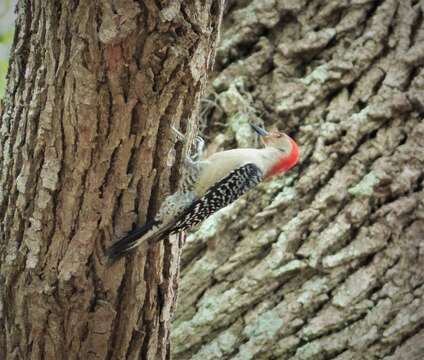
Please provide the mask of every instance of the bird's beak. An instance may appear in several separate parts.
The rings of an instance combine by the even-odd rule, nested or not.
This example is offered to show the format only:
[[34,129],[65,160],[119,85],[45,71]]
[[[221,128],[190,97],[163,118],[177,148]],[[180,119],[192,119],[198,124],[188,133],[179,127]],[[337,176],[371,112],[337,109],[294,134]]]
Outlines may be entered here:
[[256,125],[255,125],[251,123],[249,123],[250,125],[257,134],[261,136],[266,136],[270,134],[265,130]]

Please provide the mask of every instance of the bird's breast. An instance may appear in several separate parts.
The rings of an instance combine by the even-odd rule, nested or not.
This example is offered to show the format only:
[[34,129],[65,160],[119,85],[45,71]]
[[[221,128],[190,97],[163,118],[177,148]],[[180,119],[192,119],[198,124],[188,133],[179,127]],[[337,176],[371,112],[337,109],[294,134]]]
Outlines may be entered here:
[[264,174],[272,161],[269,157],[268,152],[264,151],[266,149],[234,149],[216,153],[212,155],[206,160],[202,162],[201,169],[201,173],[194,189],[194,191],[198,197],[203,196],[207,190],[214,186],[217,182],[226,176],[232,171],[248,163],[252,163],[259,167]]

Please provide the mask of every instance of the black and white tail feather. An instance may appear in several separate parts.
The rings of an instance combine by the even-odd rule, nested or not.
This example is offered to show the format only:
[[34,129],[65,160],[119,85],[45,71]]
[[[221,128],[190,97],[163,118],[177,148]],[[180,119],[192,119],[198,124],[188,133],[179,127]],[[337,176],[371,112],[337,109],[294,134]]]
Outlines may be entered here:
[[[167,236],[173,234],[186,230],[198,224],[220,209],[232,203],[248,191],[256,186],[263,178],[263,173],[254,163],[248,163],[232,171],[226,176],[219,181],[200,198],[190,200],[190,204],[185,206],[177,215],[164,221],[160,218],[167,218],[160,215],[164,212],[162,208],[157,217],[152,221],[147,223],[141,227],[133,230],[124,237],[112,245],[106,252],[107,255],[111,261],[115,261],[129,253],[143,242],[148,241],[152,243],[158,242]],[[184,196],[184,194],[180,193],[176,197]],[[176,194],[170,196],[175,198]]]
[[147,223],[142,226],[143,227],[136,228],[128,233],[127,235],[116,242],[107,249],[106,252],[107,257],[113,262],[117,260],[121,257],[129,253],[133,249],[137,247],[145,235],[149,233],[159,229],[160,222],[154,220]]

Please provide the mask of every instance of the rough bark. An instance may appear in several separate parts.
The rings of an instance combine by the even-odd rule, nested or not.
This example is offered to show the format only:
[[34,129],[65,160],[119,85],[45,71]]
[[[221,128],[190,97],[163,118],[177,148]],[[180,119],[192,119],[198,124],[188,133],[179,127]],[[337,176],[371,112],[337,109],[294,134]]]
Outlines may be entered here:
[[229,11],[224,18],[222,39],[217,54],[217,67],[203,111],[211,152],[223,147],[252,145],[253,139],[246,120],[263,121],[267,127],[277,126],[294,136],[302,148],[301,164],[287,175],[267,183],[204,223],[198,231],[189,236],[182,257],[182,277],[179,302],[172,332],[174,359],[294,359],[298,360],[353,359],[424,359],[424,122],[424,1],[355,1],[270,1],[231,1]]
[[[213,60],[222,9],[220,1],[88,1],[22,1],[18,3],[16,29],[0,131],[0,210],[1,228],[0,247],[1,261],[0,284],[0,359],[169,359],[169,325],[174,306],[178,275],[180,244],[175,241],[149,247],[145,246],[132,258],[107,267],[103,249],[131,229],[133,223],[141,223],[154,214],[165,194],[175,189],[182,155],[187,152],[197,126],[195,115],[208,70]],[[174,149],[175,141],[170,124],[188,134],[187,146]]]

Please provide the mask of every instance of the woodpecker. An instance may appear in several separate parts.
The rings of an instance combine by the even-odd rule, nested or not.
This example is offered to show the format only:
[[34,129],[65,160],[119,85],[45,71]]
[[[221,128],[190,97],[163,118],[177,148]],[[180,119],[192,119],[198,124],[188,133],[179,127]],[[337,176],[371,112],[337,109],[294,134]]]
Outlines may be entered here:
[[[264,148],[259,149],[251,148],[235,149],[218,152],[204,160],[200,159],[186,161],[187,170],[185,176],[183,189],[166,198],[155,218],[141,227],[134,229],[107,249],[106,253],[110,260],[114,261],[129,253],[143,242],[148,241],[152,243],[157,242],[171,234],[175,234],[188,229],[200,223],[214,213],[232,203],[263,180],[267,180],[272,177],[286,172],[298,163],[300,154],[299,147],[293,139],[284,133],[277,131],[267,131],[251,123],[251,126],[261,138]],[[203,142],[198,139],[198,147],[203,148]]]

